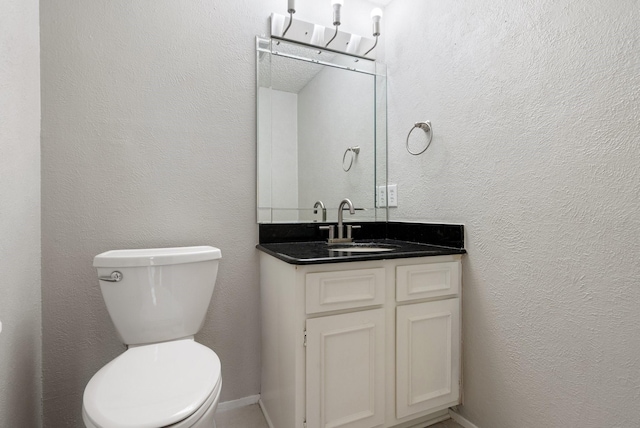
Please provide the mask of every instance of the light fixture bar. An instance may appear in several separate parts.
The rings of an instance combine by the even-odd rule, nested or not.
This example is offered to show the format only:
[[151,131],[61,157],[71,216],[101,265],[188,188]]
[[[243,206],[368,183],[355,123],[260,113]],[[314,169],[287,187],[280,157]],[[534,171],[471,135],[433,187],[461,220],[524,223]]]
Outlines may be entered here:
[[[375,60],[375,55],[367,51],[368,57],[361,53],[373,46],[376,42],[375,37],[370,36],[361,36],[340,30],[336,33],[335,28],[323,26],[299,19],[294,17],[293,22],[287,22],[287,15],[283,14],[271,13],[270,35],[277,44],[282,40],[289,41],[338,53],[345,54],[358,58],[371,60]],[[332,38],[333,39],[327,48],[326,41]],[[285,27],[289,29],[284,33]]]

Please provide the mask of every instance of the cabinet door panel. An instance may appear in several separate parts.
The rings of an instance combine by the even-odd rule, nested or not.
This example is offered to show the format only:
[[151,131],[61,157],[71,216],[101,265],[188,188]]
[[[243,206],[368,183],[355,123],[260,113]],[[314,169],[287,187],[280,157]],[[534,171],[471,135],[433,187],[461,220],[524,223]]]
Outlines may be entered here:
[[344,271],[310,273],[306,275],[306,313],[310,314],[345,309],[350,309],[367,306],[380,305],[384,302],[385,292],[385,268],[371,268],[369,269],[343,270]]
[[397,307],[397,354],[396,361],[397,419],[418,413],[457,403],[459,399],[460,355],[460,303],[459,298],[443,300]]
[[399,302],[438,297],[458,295],[460,287],[460,262],[427,263],[417,265],[399,266],[396,269],[396,300]]
[[372,428],[384,423],[384,313],[383,309],[372,310],[318,318],[307,320],[307,358],[306,376],[307,428]]

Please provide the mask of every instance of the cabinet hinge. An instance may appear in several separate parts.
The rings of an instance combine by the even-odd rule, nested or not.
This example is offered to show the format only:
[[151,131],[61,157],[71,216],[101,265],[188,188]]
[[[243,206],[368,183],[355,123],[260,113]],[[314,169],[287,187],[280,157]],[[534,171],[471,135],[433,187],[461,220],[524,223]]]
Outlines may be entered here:
[[[306,347],[307,345],[307,332],[305,329],[304,334],[303,346]],[[306,420],[305,422],[305,428],[306,428]]]

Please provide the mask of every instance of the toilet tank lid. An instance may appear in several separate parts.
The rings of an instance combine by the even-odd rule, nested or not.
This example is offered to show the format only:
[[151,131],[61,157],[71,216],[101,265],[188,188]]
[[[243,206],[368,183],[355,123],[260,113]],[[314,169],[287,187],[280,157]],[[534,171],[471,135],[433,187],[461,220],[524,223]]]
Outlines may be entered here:
[[116,250],[108,251],[95,256],[93,264],[94,267],[126,267],[167,265],[189,263],[220,259],[221,255],[220,249],[209,246],[194,246],[190,247],[157,248],[149,249],[138,249]]

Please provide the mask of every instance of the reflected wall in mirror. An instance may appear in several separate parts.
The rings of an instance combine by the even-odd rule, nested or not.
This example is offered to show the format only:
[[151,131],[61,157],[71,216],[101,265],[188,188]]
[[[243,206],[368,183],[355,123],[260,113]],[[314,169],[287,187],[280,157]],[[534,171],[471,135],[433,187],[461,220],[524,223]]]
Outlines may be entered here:
[[[348,197],[357,209],[354,216],[345,214],[345,221],[387,221],[387,209],[376,207],[376,188],[386,184],[386,82],[384,65],[373,61],[281,40],[257,38],[258,184],[258,222],[336,222],[339,202]],[[327,220],[323,220],[323,209],[313,209],[316,201],[323,201]],[[347,150],[356,147],[360,150]]]

